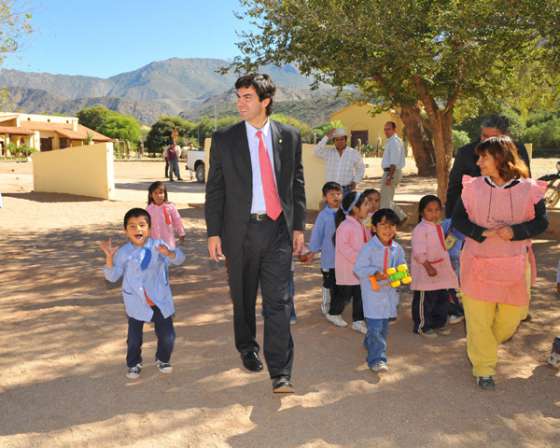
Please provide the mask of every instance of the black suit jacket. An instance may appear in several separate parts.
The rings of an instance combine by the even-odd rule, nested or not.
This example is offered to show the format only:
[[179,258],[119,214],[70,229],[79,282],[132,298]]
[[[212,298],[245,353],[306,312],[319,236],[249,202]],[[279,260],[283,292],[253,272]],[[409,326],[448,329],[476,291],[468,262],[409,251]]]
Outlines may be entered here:
[[[446,201],[446,217],[451,219],[455,207],[461,195],[462,189],[462,181],[463,175],[468,175],[473,177],[477,177],[481,175],[480,169],[476,163],[478,158],[475,152],[475,148],[480,142],[480,140],[470,143],[458,149],[455,158],[453,166],[450,173]],[[521,143],[515,143],[518,149],[519,156],[526,164],[530,172],[530,163],[528,154],[525,146]]]
[[[228,128],[216,131],[213,135],[210,153],[210,165],[206,188],[205,214],[208,236],[220,236],[225,254],[231,254],[242,247],[250,217],[252,200],[252,169],[245,122],[243,121]],[[302,161],[302,147],[300,133],[293,127],[270,121],[273,146],[274,166],[280,200],[290,236],[293,230],[304,230],[305,220],[305,193]]]

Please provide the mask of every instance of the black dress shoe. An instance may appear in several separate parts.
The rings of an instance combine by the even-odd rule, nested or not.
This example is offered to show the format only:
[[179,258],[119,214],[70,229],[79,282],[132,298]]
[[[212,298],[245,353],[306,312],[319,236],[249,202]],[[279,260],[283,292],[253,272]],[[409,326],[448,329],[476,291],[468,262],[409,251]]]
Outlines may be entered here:
[[261,371],[263,369],[263,365],[258,356],[257,352],[249,352],[245,353],[242,353],[241,356],[242,361],[245,368],[250,371],[255,372]]
[[273,393],[279,394],[286,393],[294,393],[294,387],[290,380],[290,378],[286,376],[280,376],[272,379],[272,383]]

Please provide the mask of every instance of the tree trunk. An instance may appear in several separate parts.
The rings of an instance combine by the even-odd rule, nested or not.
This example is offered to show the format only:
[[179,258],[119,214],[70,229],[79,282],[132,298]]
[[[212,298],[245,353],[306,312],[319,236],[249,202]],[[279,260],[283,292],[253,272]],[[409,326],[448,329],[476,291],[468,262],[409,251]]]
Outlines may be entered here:
[[448,185],[450,164],[453,152],[452,137],[452,110],[448,111],[434,110],[429,116],[432,129],[435,152],[436,164],[437,190],[438,197],[445,202]]
[[411,143],[413,155],[418,171],[418,175],[425,177],[434,176],[436,172],[434,161],[434,148],[430,139],[426,135],[420,114],[420,110],[418,106],[402,106],[400,116],[406,128],[407,139]]

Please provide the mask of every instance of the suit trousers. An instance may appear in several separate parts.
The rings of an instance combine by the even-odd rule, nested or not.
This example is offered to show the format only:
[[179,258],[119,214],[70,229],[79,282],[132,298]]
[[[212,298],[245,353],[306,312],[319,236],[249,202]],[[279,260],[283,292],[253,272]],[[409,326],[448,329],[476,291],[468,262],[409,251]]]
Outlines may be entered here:
[[294,346],[290,328],[290,316],[293,305],[293,297],[290,296],[289,285],[291,274],[292,246],[284,216],[282,214],[276,221],[268,220],[249,223],[241,252],[234,257],[228,256],[227,264],[229,285],[233,303],[235,344],[238,351],[243,354],[251,351],[258,352],[260,347],[256,340],[256,318],[255,313],[257,292],[260,285],[264,322],[263,351],[271,379],[280,376],[291,376]]

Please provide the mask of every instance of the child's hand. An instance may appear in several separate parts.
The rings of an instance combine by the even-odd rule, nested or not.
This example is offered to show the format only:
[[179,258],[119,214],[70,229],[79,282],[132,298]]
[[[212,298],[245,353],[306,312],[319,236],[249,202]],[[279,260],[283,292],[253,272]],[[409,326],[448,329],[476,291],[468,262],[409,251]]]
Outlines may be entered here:
[[309,263],[312,261],[313,261],[315,254],[314,252],[308,252],[299,256],[299,260],[304,263]]
[[374,276],[375,277],[377,281],[383,281],[388,279],[387,275],[379,271],[375,273]]
[[181,236],[179,236],[179,240],[182,244],[185,240],[185,236],[183,235]]
[[437,271],[432,265],[432,264],[427,261],[423,263],[424,268],[425,266],[426,271],[430,277],[434,277],[437,276]]
[[99,246],[105,254],[108,257],[112,258],[118,249],[118,246],[112,246],[112,242],[111,239],[106,240],[108,241],[103,241],[98,243]]
[[156,247],[160,254],[161,254],[172,259],[176,258],[175,257],[175,252],[171,251],[164,245],[160,245]]
[[496,230],[486,229],[488,230],[483,231],[482,236],[486,238],[495,237],[497,236],[497,232]]

